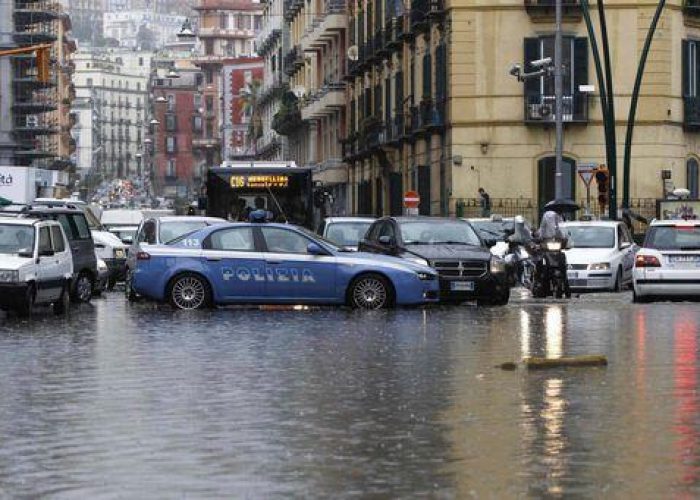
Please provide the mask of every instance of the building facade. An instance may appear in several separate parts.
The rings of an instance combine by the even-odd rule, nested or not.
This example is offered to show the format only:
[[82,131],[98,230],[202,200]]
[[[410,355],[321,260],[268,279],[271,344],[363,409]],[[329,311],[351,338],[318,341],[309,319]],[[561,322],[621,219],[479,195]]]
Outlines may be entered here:
[[[453,0],[414,0],[405,3],[363,2],[351,4],[349,39],[350,50],[348,105],[344,158],[349,167],[352,212],[380,214],[402,212],[402,192],[415,189],[421,196],[421,214],[474,214],[478,187],[484,187],[494,202],[494,212],[521,213],[537,219],[539,208],[554,196],[554,77],[541,77],[521,83],[507,72],[516,62],[532,72],[530,61],[553,56],[554,2],[547,0]],[[696,45],[700,39],[700,9],[691,2],[668,0],[654,39],[641,90],[633,143],[630,194],[631,206],[649,214],[655,199],[663,196],[662,171],[668,171],[674,186],[690,188],[692,196],[698,196],[698,118]],[[605,164],[604,130],[597,81],[586,27],[577,0],[564,5],[564,194],[583,202],[586,187],[576,174],[576,165],[583,163]],[[637,65],[656,2],[606,1],[613,69],[618,157],[617,194],[621,199],[623,140]]]
[[152,53],[126,50],[110,50],[102,52],[77,52],[74,56],[75,69],[74,82],[76,93],[76,105],[74,109],[79,133],[76,137],[80,161],[78,166],[81,170],[96,169],[104,179],[126,178],[139,175],[140,163],[138,155],[142,155],[147,124],[148,88]]
[[81,42],[85,42],[95,44],[100,40],[103,30],[103,13],[106,9],[107,4],[105,0],[63,0],[62,3],[69,14],[71,18],[73,29],[73,36]]
[[103,16],[103,35],[105,39],[110,38],[118,41],[121,47],[151,49],[162,48],[167,44],[176,40],[176,36],[185,20],[185,16],[156,12],[149,10],[136,10],[120,11],[105,12]]
[[234,59],[224,65],[223,70],[224,85],[223,92],[223,102],[224,112],[222,136],[223,146],[223,157],[227,160],[233,160],[243,158],[255,158],[255,152],[257,135],[261,135],[261,127],[259,121],[254,120],[254,113],[262,84],[264,68],[262,58],[256,57]]
[[254,55],[254,42],[257,31],[262,27],[262,7],[259,3],[246,0],[200,0],[195,9],[198,13],[197,32],[199,43],[199,54],[193,57],[194,63],[200,67],[203,77],[201,88],[203,99],[204,126],[203,137],[195,143],[195,147],[202,148],[210,161],[209,166],[217,165],[222,162],[224,152],[223,134],[227,113],[223,106],[225,85],[223,67],[239,57],[250,57]]

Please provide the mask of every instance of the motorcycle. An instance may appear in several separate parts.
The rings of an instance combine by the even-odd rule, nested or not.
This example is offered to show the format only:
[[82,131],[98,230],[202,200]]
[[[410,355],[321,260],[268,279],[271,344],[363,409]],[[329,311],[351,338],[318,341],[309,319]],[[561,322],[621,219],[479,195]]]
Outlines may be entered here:
[[570,298],[571,294],[567,276],[567,268],[566,257],[563,250],[566,246],[566,241],[555,239],[533,240],[528,247],[534,266],[534,271],[530,290],[534,298],[545,298],[549,296],[553,296],[558,299],[563,297]]

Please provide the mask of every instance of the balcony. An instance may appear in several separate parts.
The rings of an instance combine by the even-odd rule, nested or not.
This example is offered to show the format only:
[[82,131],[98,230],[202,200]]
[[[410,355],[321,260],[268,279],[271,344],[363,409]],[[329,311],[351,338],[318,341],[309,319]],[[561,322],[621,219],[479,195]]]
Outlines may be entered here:
[[[525,122],[530,124],[537,123],[555,123],[555,96],[551,95],[542,95],[538,93],[525,96]],[[571,96],[564,96],[562,104],[563,111],[562,118],[565,123],[588,123],[588,94],[578,93]]]
[[[533,19],[533,21],[539,21],[548,22],[552,21],[555,15],[556,0],[524,0],[525,8],[527,12]],[[563,9],[562,12],[564,20],[575,21],[580,20],[582,16],[581,13],[579,0],[561,0]]]
[[389,50],[398,51],[403,47],[403,41],[405,38],[406,30],[404,29],[405,17],[396,17],[392,18],[386,23],[385,30],[385,34],[386,34],[384,42],[385,47]]
[[270,51],[274,45],[281,37],[283,27],[282,18],[276,15],[274,15],[265,18],[263,26],[255,41],[256,52],[261,56],[265,56]]
[[415,32],[426,32],[429,28],[428,16],[429,16],[431,0],[411,0],[410,19],[411,30]]
[[688,129],[700,129],[700,97],[692,96],[694,97],[684,97],[684,127]]
[[192,148],[215,148],[219,147],[220,142],[219,138],[209,137],[211,138],[192,138]]
[[296,132],[298,132],[303,123],[302,120],[301,113],[296,105],[291,105],[287,106],[283,106],[274,116],[272,120],[271,127],[274,131],[283,136],[292,135]]
[[284,71],[288,76],[292,76],[299,68],[304,66],[304,57],[300,45],[295,45],[292,49],[288,51],[284,58]]
[[301,39],[302,51],[309,51],[322,48],[329,44],[331,40],[342,35],[342,32],[348,28],[348,19],[344,2],[340,2],[335,0],[326,2],[326,9],[325,13],[315,19],[311,30]]
[[301,113],[302,120],[317,119],[327,115],[333,114],[345,107],[345,85],[341,83],[332,83],[325,86],[313,96],[311,100],[302,108]]
[[222,28],[199,28],[197,35],[200,38],[220,38],[224,39],[229,38],[235,39],[242,38],[251,38],[255,36],[255,31],[250,29]]

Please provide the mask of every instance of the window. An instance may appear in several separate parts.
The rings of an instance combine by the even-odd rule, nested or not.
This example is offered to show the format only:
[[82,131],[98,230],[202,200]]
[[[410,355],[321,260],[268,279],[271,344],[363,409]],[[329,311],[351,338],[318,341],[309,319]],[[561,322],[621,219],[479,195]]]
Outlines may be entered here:
[[214,53],[214,47],[213,40],[208,39],[206,40],[205,41],[205,55],[213,55]]
[[176,177],[176,160],[173,159],[169,159],[167,163],[166,172],[166,176],[169,177]]
[[203,228],[207,227],[207,223],[203,221],[179,220],[180,221],[162,222],[160,226],[160,237],[159,241],[162,243],[169,243],[185,235]]
[[395,238],[395,233],[393,225],[390,222],[386,221],[381,225],[381,227],[379,231],[378,238],[383,236],[387,236],[391,238]]
[[248,87],[252,82],[252,71],[244,71],[244,82]]
[[138,237],[138,243],[156,244],[156,240],[155,235],[156,235],[155,222],[153,221],[148,221],[143,225]]
[[173,95],[168,95],[167,98],[167,111],[171,112],[175,111],[175,96]]
[[690,158],[687,162],[687,188],[690,192],[690,199],[697,199],[700,193],[699,184],[699,168],[698,161],[694,158]]
[[174,136],[167,136],[166,139],[166,149],[167,153],[175,153],[177,149],[176,141],[176,137]]
[[93,85],[93,79],[91,78],[87,78],[87,82],[86,83],[88,87],[92,87]]
[[307,248],[310,242],[307,238],[295,232],[285,229],[270,227],[262,227],[261,229],[267,245],[268,252],[306,254]]
[[251,227],[238,228],[222,230],[216,232],[211,235],[208,247],[213,250],[236,251],[255,251],[255,246],[253,232]]
[[193,105],[195,109],[195,111],[198,111],[202,106],[202,95],[200,94],[195,94],[193,98]]
[[52,247],[50,237],[50,227],[41,227],[39,234],[39,245],[38,250],[40,255],[45,252],[52,252]]
[[176,129],[176,115],[172,114],[170,114],[165,116],[166,120],[166,131],[175,131]]
[[65,252],[65,243],[62,231],[60,229],[58,226],[52,226],[51,229],[53,244],[53,248],[55,252],[60,253]]
[[[143,66],[144,64],[144,62],[143,57],[139,57],[138,62],[139,66]],[[139,85],[138,83],[137,85]]]
[[67,237],[70,241],[78,239],[77,232],[74,226],[69,219],[67,215],[61,214],[57,216],[57,221],[61,224]]
[[[140,82],[137,82],[136,85],[136,90],[141,90],[141,86]],[[138,100],[140,105],[140,98]]]
[[201,116],[194,116],[193,119],[193,131],[200,132],[202,131],[202,124],[203,124]]
[[83,240],[91,238],[91,234],[86,220],[84,215],[80,214],[75,214],[70,216],[77,230],[78,238]]

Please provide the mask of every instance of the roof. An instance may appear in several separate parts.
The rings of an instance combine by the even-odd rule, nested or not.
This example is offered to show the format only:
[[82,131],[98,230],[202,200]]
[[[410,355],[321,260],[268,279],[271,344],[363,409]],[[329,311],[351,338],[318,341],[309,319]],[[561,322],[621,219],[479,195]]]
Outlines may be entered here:
[[175,216],[170,215],[166,216],[157,216],[149,217],[149,219],[154,219],[158,220],[162,223],[170,222],[185,221],[189,221],[196,222],[200,221],[204,222],[221,223],[229,223],[224,219],[215,217],[197,216],[189,216],[185,215],[181,216]]
[[373,217],[367,217],[358,216],[354,217],[331,217],[325,218],[325,224],[331,224],[345,222],[373,222],[377,219]]
[[658,220],[654,219],[650,224],[650,226],[684,226],[682,225],[691,226],[700,226],[700,220],[695,219],[695,220],[674,219]]
[[589,226],[610,227],[614,228],[623,223],[621,221],[601,220],[593,220],[591,221],[567,221],[560,224],[560,225],[565,226]]
[[466,220],[457,218],[447,217],[420,216],[391,216],[387,218],[393,219],[400,223],[405,222],[436,222],[440,221],[445,222],[467,222]]
[[0,225],[32,225],[36,223],[41,221],[40,219],[26,218],[0,218]]

